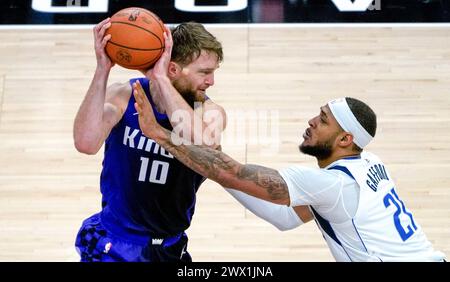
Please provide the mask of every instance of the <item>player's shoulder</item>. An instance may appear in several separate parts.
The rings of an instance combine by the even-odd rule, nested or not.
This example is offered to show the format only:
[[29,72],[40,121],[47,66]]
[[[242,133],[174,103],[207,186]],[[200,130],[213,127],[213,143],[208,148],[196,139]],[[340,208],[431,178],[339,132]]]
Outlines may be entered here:
[[132,93],[132,88],[129,82],[117,82],[109,85],[106,92],[106,100],[111,103],[116,104],[118,103],[125,107],[127,105]]
[[118,82],[116,83],[112,83],[112,84],[108,86],[106,93],[106,97],[105,101],[107,104],[115,106],[119,111],[122,115],[124,113],[128,105],[131,96],[132,90],[132,88],[129,82],[122,83]]
[[377,162],[382,162],[381,158],[377,155],[371,152],[365,151],[364,150],[361,154],[361,159],[366,160],[371,160]]
[[227,125],[227,117],[226,112],[224,108],[218,104],[217,104],[210,99],[207,99],[203,104],[203,113],[204,115],[208,115],[208,119],[209,118],[215,117],[217,122],[219,118],[222,122],[222,129],[225,129]]
[[217,110],[221,112],[225,112],[224,108],[220,105],[216,103],[210,99],[209,98],[204,101],[203,106],[204,110]]
[[321,175],[329,175],[329,170],[321,168],[310,167],[301,165],[291,165],[281,170],[286,171],[288,171],[294,173],[308,174]]
[[341,181],[341,177],[336,172],[325,169],[308,167],[299,165],[293,165],[280,170],[280,173],[283,178],[290,178],[297,182],[312,183],[324,185],[328,186],[333,184],[339,181]]
[[118,94],[131,93],[132,87],[128,80],[127,82],[115,82],[108,86],[108,88],[107,92],[108,92],[111,94]]

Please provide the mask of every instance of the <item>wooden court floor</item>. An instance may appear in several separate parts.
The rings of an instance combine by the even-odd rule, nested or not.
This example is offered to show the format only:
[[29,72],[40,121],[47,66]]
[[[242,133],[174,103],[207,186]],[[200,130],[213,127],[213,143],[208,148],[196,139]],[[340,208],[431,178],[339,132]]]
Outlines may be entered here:
[[[450,27],[320,27],[254,27],[226,28],[210,26],[211,30],[224,44],[225,60],[216,75],[216,84],[207,94],[227,110],[230,120],[223,144],[224,151],[240,161],[281,168],[294,164],[316,166],[314,159],[299,153],[297,147],[309,119],[318,113],[319,107],[332,98],[350,96],[365,100],[378,114],[379,127],[376,138],[368,149],[382,158],[396,181],[399,193],[435,247],[449,255],[450,247]],[[75,150],[72,139],[73,119],[90,81],[95,65],[91,29],[0,30],[0,261],[78,261],[78,256],[73,246],[76,233],[83,219],[98,211],[100,207],[99,176],[101,170],[102,150],[95,156],[82,155]],[[195,261],[333,261],[332,257],[314,222],[284,233],[245,210],[217,184],[207,180],[201,187],[192,226],[187,230],[190,240],[189,250]],[[110,77],[110,82],[125,81],[140,74],[115,66]],[[271,133],[253,130],[266,126],[263,117],[269,117]]]

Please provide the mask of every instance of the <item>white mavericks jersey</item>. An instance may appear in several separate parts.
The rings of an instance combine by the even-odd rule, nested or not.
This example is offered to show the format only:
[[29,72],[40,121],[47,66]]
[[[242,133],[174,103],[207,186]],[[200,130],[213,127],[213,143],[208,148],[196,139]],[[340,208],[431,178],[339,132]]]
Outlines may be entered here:
[[298,166],[293,166],[280,171],[281,175],[288,185],[291,202],[291,206],[308,205],[336,261],[442,261],[446,258],[443,253],[435,251],[411,213],[399,197],[394,183],[385,166],[378,157],[371,153],[363,152],[360,156],[341,159],[322,169],[315,169]]

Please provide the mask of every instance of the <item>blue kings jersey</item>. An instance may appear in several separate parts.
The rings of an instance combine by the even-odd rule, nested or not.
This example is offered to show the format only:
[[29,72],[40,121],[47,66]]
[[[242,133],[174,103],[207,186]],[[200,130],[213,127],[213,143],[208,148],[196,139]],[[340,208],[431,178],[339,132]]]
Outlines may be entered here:
[[[103,169],[101,175],[101,189],[104,205],[102,212],[102,221],[105,227],[114,226],[135,234],[144,234],[152,236],[171,236],[181,233],[189,227],[194,211],[197,191],[204,178],[181,163],[155,141],[144,136],[139,127],[138,116],[134,106],[135,100],[133,95],[131,95],[127,108],[121,120],[112,130],[105,142]],[[151,98],[149,91],[149,81],[144,78],[138,78],[152,105],[155,116],[159,124],[169,130],[172,129],[167,115],[158,112]],[[138,79],[131,79],[131,84]]]

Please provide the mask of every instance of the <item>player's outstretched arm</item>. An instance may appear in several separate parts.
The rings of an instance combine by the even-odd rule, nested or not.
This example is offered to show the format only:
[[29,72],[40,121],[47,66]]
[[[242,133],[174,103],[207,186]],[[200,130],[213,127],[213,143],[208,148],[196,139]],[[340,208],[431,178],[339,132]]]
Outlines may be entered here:
[[175,145],[173,141],[171,132],[161,127],[156,121],[150,104],[146,96],[135,86],[133,91],[136,102],[135,106],[139,116],[139,121],[142,132],[148,137],[153,139],[167,150],[181,162],[203,176],[217,182],[223,186],[236,189],[256,197],[262,199],[275,203],[289,205],[290,201],[287,184],[276,170],[258,165],[244,165],[238,162],[227,155],[217,150],[203,146],[189,145]]

